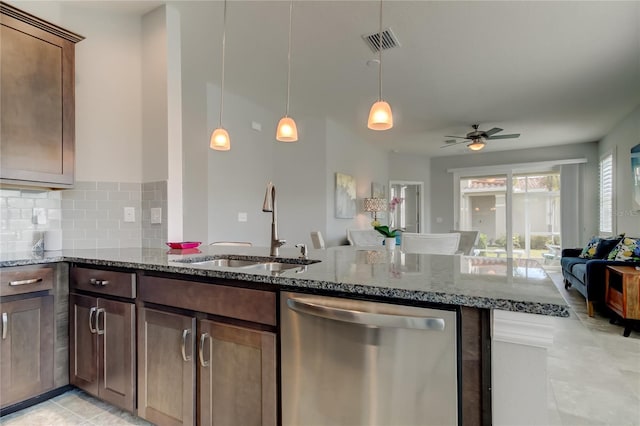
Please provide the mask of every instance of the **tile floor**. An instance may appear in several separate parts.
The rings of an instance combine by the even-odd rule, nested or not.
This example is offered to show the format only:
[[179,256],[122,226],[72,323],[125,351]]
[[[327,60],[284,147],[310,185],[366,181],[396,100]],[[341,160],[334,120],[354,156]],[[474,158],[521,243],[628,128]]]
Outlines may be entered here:
[[574,425],[578,426],[597,425],[640,425],[640,332],[632,331],[628,339],[622,336],[623,326],[610,324],[606,313],[596,310],[594,319],[588,317],[584,298],[575,290],[566,291],[563,287],[561,273],[553,271],[548,273],[571,307],[571,316],[567,318],[554,318],[555,325],[554,342],[548,353],[548,395],[550,424],[560,426]]
[[[560,272],[550,272],[551,278],[572,307],[571,317],[554,319],[555,327],[554,345],[548,350],[548,403],[550,424],[554,426],[623,425],[640,425],[640,333],[635,331],[627,339],[622,336],[623,327],[609,324],[609,319],[597,310],[595,318],[589,318],[586,313],[586,305],[581,295],[575,291],[564,291]],[[0,424],[8,426],[68,425],[151,425],[145,421],[97,400],[78,390],[73,390],[43,403],[13,414],[0,418]]]

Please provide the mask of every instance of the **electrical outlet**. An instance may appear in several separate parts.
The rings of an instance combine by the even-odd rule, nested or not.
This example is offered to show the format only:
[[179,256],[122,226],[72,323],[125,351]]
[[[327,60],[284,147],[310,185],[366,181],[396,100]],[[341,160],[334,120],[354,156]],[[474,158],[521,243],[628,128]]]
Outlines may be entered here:
[[150,217],[151,215],[150,220],[151,224],[158,224],[162,223],[162,209],[160,208],[151,208]]
[[124,222],[135,222],[135,208],[133,207],[124,207]]
[[247,222],[248,218],[248,216],[246,212],[239,212],[238,215],[238,222]]

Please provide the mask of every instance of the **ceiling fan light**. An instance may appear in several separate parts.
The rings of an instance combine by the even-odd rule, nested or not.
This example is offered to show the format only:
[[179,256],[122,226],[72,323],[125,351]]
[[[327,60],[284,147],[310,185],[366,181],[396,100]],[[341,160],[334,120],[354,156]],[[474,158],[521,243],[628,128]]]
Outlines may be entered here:
[[368,128],[374,130],[387,130],[393,128],[393,118],[391,108],[389,104],[385,101],[379,100],[372,105],[369,116],[368,121]]
[[228,132],[224,128],[220,127],[214,130],[211,136],[210,143],[210,148],[215,150],[222,151],[226,151],[230,150],[230,140]]
[[471,142],[473,143],[468,144],[467,147],[473,151],[478,151],[482,150],[485,146],[485,142],[480,139],[476,139]]
[[297,127],[295,122],[292,117],[287,116],[283,116],[280,120],[277,127],[276,135],[276,139],[281,142],[295,142],[298,140],[298,136]]

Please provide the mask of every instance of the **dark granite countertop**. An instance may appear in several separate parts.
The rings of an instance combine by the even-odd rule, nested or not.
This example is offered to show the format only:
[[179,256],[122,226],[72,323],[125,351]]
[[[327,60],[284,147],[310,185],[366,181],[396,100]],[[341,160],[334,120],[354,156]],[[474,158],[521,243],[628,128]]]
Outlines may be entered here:
[[[0,267],[16,266],[57,262],[71,262],[200,276],[241,280],[272,285],[288,290],[303,289],[448,304],[563,317],[569,316],[568,306],[538,261],[523,259],[472,257],[453,255],[427,255],[405,254],[398,247],[390,252],[383,248],[368,248],[345,246],[321,250],[309,250],[309,258],[320,262],[279,272],[262,271],[244,268],[216,267],[182,262],[186,259],[210,258],[228,255],[237,256],[267,257],[268,248],[256,247],[208,246],[199,249],[184,251],[134,248],[60,251],[35,253],[0,253]],[[296,248],[280,248],[281,257],[292,261],[298,257]]]

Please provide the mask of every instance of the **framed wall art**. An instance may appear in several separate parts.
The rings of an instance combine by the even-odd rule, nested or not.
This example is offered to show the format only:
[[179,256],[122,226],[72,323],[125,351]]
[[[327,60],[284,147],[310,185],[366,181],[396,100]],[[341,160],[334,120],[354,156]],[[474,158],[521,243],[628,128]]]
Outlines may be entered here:
[[335,218],[354,218],[356,213],[356,185],[355,178],[352,176],[340,173],[336,173],[335,202]]

